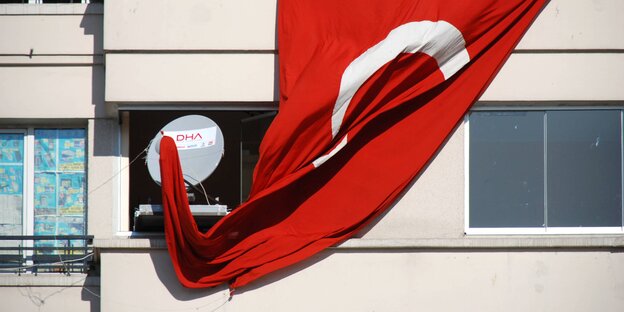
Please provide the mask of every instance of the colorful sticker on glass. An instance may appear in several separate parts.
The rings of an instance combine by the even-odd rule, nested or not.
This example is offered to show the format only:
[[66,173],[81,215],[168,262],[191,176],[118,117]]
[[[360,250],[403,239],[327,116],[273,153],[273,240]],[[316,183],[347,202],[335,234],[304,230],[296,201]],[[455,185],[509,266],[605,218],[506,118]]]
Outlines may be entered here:
[[23,164],[24,142],[24,134],[2,133],[0,136],[0,194],[5,195],[21,195],[23,190]]
[[36,173],[34,179],[34,201],[35,215],[56,215],[57,211],[57,202],[56,204],[57,196],[56,182],[57,177],[55,173]]
[[7,164],[23,164],[24,142],[24,134],[16,134],[2,133],[0,136],[0,163]]
[[57,235],[57,216],[36,216],[34,222],[34,235]]
[[84,230],[84,217],[80,216],[63,216],[58,219],[57,225],[57,235],[83,235],[85,231]]
[[57,129],[35,129],[35,171],[52,171],[56,170],[56,151]]
[[84,214],[85,198],[85,173],[65,173],[63,174],[59,174],[59,185],[58,194],[59,198],[58,205],[61,214]]
[[23,167],[14,165],[0,165],[0,195],[21,195],[23,190]]
[[59,154],[58,169],[60,171],[84,171],[85,167],[85,129],[59,129],[58,132]]
[[[57,235],[57,216],[53,215],[48,215],[40,216],[36,215],[34,219],[34,235]],[[35,247],[56,247],[57,243],[53,240],[39,240],[35,242]],[[37,254],[46,253],[54,253],[51,251],[37,251]]]

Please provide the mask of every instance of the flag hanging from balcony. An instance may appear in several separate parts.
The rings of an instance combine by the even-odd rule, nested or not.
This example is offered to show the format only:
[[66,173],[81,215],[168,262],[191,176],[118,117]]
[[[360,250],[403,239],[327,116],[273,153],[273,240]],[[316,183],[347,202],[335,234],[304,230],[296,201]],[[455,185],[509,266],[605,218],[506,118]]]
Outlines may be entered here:
[[213,286],[228,282],[232,288],[240,287],[268,273],[298,262],[328,247],[344,241],[389,207],[424,167],[493,78],[525,31],[545,4],[546,0],[431,0],[427,1],[387,0],[278,0],[278,29],[280,72],[280,97],[279,112],[262,143],[249,199],[205,233],[199,232],[190,213],[174,142],[166,138],[161,142],[161,170],[166,239],[177,276],[184,286],[196,288]]

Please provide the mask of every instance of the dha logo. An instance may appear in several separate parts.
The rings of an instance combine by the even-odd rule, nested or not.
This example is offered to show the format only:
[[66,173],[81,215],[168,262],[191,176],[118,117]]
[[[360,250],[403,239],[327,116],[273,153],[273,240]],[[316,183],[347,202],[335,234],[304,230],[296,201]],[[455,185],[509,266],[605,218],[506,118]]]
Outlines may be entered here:
[[211,128],[196,129],[192,130],[176,131],[163,131],[161,135],[166,136],[173,138],[176,144],[178,150],[190,149],[203,148],[209,147],[215,145],[216,141],[216,127],[209,127]]
[[188,142],[189,141],[201,140],[204,138],[200,135],[202,134],[198,132],[194,134],[189,134],[183,135],[185,134],[180,134],[176,135],[175,141],[184,141]]

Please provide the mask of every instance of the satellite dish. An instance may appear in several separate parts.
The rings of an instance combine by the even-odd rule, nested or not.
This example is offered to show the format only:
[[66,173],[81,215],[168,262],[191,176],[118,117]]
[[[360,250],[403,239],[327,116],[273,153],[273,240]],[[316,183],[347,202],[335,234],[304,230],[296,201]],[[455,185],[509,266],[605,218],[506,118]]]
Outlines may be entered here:
[[176,119],[164,126],[156,135],[149,145],[147,155],[147,167],[152,179],[158,184],[161,184],[159,161],[160,153],[159,154],[160,142],[163,136],[168,136],[172,138],[176,144],[182,169],[184,180],[191,186],[199,184],[213,173],[224,154],[224,140],[222,132],[218,125],[214,121],[207,117],[199,115],[188,115]]

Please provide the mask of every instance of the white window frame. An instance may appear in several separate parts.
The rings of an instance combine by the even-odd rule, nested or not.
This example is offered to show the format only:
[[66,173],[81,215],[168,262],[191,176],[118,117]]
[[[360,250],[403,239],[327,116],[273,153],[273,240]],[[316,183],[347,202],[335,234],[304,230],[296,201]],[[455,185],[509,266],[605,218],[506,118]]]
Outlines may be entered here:
[[[0,133],[23,133],[24,137],[24,161],[23,192],[22,235],[34,235],[34,165],[35,153],[34,149],[35,143],[35,129],[85,129],[85,142],[87,139],[87,129],[79,126],[73,127],[64,127],[46,126],[38,127],[32,126],[28,127],[4,128],[0,129]],[[88,230],[88,197],[86,193],[85,196],[84,221],[85,219],[84,235],[86,235]],[[85,175],[88,176],[87,155],[85,155]],[[85,193],[87,192],[88,180],[85,186]],[[88,142],[86,142],[85,150],[88,150]],[[32,245],[32,240],[27,242]]]
[[[580,234],[584,235],[597,234],[624,234],[624,197],[622,201],[622,226],[618,227],[521,227],[471,228],[469,223],[470,217],[470,161],[469,157],[470,153],[470,121],[469,114],[473,112],[484,111],[536,111],[575,110],[579,111],[588,110],[620,110],[620,134],[621,162],[622,196],[624,196],[624,108],[617,106],[559,106],[555,107],[545,106],[489,106],[487,107],[473,107],[464,117],[463,126],[464,124],[464,230],[466,235],[571,235]],[[546,188],[546,169],[544,175]],[[546,151],[543,156],[546,157]],[[546,192],[544,196],[548,196]]]

